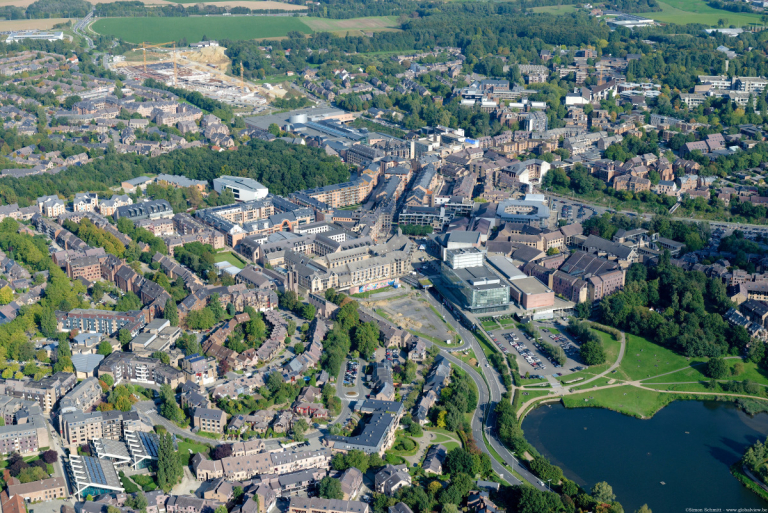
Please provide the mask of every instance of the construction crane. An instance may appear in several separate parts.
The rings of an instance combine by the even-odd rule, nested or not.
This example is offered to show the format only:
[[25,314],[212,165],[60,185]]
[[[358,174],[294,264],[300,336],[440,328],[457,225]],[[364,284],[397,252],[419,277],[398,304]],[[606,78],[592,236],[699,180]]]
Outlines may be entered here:
[[172,45],[173,58],[174,72],[174,81],[173,83],[175,87],[178,83],[177,76],[176,51],[175,42],[160,43],[156,44],[150,44],[144,41],[141,48],[143,51],[143,70],[146,74],[146,50],[150,48],[156,48],[167,47],[168,45]]

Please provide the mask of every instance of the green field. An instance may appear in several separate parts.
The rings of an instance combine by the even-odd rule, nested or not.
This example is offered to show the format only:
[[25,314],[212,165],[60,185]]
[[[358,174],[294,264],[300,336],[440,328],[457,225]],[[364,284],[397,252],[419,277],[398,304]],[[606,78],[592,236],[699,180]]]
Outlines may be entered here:
[[663,9],[659,12],[642,13],[638,14],[658,21],[681,24],[698,23],[711,26],[717,26],[719,19],[727,20],[725,26],[735,25],[739,27],[751,24],[762,25],[759,14],[747,13],[735,13],[710,7],[702,0],[667,0],[666,2],[658,1],[659,6]]
[[[565,382],[582,377],[586,380],[607,370],[610,366],[616,362],[620,350],[621,344],[619,340],[615,340],[612,335],[600,331],[592,330],[601,340],[606,354],[606,363],[589,367],[585,370],[565,375],[557,379],[565,386],[579,386],[580,382],[569,384]],[[612,379],[625,379],[623,375],[619,376],[615,374],[609,374]],[[624,359],[626,362],[626,353]]]
[[246,264],[239,257],[233,253],[229,252],[225,252],[223,253],[219,253],[215,255],[214,260],[216,263],[223,262],[227,262],[240,269],[244,268]]
[[535,7],[531,9],[533,12],[540,13],[547,13],[556,15],[573,13],[577,10],[576,6],[572,5],[557,5],[553,6],[547,6]]
[[662,394],[629,386],[621,386],[613,388],[591,391],[570,395],[563,397],[563,403],[567,408],[590,407],[600,407],[642,418],[648,418],[675,399],[674,394]]
[[689,358],[677,354],[671,350],[658,345],[643,338],[626,333],[627,346],[624,357],[619,368],[619,373],[624,375],[613,376],[622,379],[639,380],[682,369],[689,366],[693,363],[702,362],[703,358]]
[[283,37],[290,31],[296,31],[308,34],[314,32],[304,22],[305,18],[283,17],[216,17],[181,17],[111,18],[99,19],[91,26],[94,31],[101,34],[111,35],[133,43],[149,42],[155,43],[185,39],[191,42],[199,41],[204,35],[211,39],[227,39],[240,40]]
[[202,453],[208,460],[209,458],[210,447],[200,443],[186,439],[181,439],[177,441],[178,447],[178,452],[184,465],[188,465],[191,458],[195,453]]

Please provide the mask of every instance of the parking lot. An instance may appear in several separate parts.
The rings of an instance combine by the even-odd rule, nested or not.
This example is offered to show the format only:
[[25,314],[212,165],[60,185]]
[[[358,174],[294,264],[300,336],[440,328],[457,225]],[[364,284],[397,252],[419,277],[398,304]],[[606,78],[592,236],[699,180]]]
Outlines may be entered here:
[[559,329],[557,335],[545,327],[536,327],[542,339],[548,343],[562,347],[567,357],[566,364],[561,367],[556,366],[532,339],[524,332],[516,328],[495,331],[491,333],[492,340],[504,354],[512,354],[517,356],[517,361],[521,376],[529,375],[532,379],[543,379],[549,376],[559,377],[585,368],[579,360],[579,347],[576,341]]
[[347,364],[343,382],[344,386],[351,387],[356,386],[357,380],[358,375],[359,365],[357,361],[348,361]]

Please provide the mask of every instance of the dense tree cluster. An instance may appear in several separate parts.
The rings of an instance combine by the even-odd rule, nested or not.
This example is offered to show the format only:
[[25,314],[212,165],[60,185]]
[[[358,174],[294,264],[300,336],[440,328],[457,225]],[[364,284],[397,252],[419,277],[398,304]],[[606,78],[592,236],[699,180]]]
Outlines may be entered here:
[[746,349],[750,339],[749,335],[743,327],[731,325],[722,317],[733,304],[726,293],[725,287],[719,278],[710,278],[698,271],[688,272],[669,263],[669,255],[666,251],[661,258],[658,266],[644,270],[634,267],[641,264],[634,264],[628,273],[624,290],[605,298],[600,304],[600,314],[604,323],[644,337],[688,356],[705,356],[714,357],[732,354],[739,354]]

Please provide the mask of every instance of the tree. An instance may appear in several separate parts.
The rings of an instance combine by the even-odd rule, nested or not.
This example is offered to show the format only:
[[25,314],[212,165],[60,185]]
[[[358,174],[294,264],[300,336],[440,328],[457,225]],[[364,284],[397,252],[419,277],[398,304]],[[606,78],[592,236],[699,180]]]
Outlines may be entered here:
[[39,322],[41,331],[43,335],[49,338],[55,337],[58,331],[57,321],[54,313],[51,308],[44,308],[41,313]]
[[183,467],[179,455],[174,447],[173,436],[169,433],[159,435],[157,472],[158,484],[163,490],[168,491],[183,477]]
[[728,365],[726,361],[722,358],[711,358],[707,364],[706,370],[706,374],[710,377],[714,379],[724,379],[730,376],[730,370]]
[[461,448],[458,447],[451,450],[446,457],[444,466],[447,471],[452,474],[462,473],[474,475],[474,459],[471,453]]
[[329,476],[325,476],[320,482],[318,488],[319,497],[327,499],[342,499],[343,495],[341,483],[338,479],[334,479]]
[[294,353],[298,355],[299,354],[303,353],[305,349],[304,344],[300,342],[297,342],[294,346]]
[[646,505],[648,504],[644,504],[641,508],[635,511],[635,513],[652,513],[652,510]]
[[176,303],[172,299],[167,301],[163,313],[164,318],[170,322],[172,326],[178,326],[179,319],[178,315],[178,311]]
[[581,344],[580,355],[583,361],[589,366],[598,365],[605,363],[606,357],[604,349],[599,341],[595,340],[589,340]]
[[211,458],[214,460],[219,460],[223,459],[232,455],[232,444],[222,444],[215,446],[211,453]]
[[316,308],[311,304],[308,303],[303,306],[301,316],[305,319],[307,320],[311,320],[315,318],[316,312]]
[[46,463],[51,464],[57,461],[58,461],[58,455],[57,451],[53,450],[46,450],[48,451],[44,451],[41,455],[42,460]]
[[357,450],[353,450],[348,452],[345,459],[346,461],[347,467],[354,467],[361,471],[364,475],[368,469],[370,464],[369,457],[362,451]]
[[105,383],[108,387],[112,387],[114,384],[114,379],[112,375],[108,374],[103,374],[99,379]]
[[556,494],[540,491],[532,487],[527,486],[520,489],[520,498],[518,504],[518,513],[552,513],[562,511],[563,505],[560,497]]
[[595,500],[601,503],[610,503],[614,501],[616,497],[613,492],[612,488],[606,481],[596,483],[592,489],[592,495]]
[[423,430],[421,426],[418,422],[412,422],[408,430],[411,435],[415,437],[419,437],[423,435]]
[[132,338],[130,331],[126,329],[120,329],[118,333],[118,339],[121,345],[124,346],[130,342]]
[[140,299],[134,292],[128,292],[118,299],[115,306],[115,310],[119,312],[125,312],[129,311],[140,310],[142,306],[142,303]]
[[159,359],[162,363],[167,365],[170,364],[170,358],[169,354],[164,352],[158,351],[157,351],[152,354],[152,358]]
[[109,356],[112,352],[112,347],[111,345],[107,340],[103,341],[99,344],[97,354],[105,356]]
[[46,479],[50,476],[47,472],[38,466],[31,466],[20,471],[18,475],[16,476],[22,484]]
[[304,441],[304,434],[309,427],[305,419],[300,419],[294,422],[292,426],[292,436],[293,440],[299,442]]

